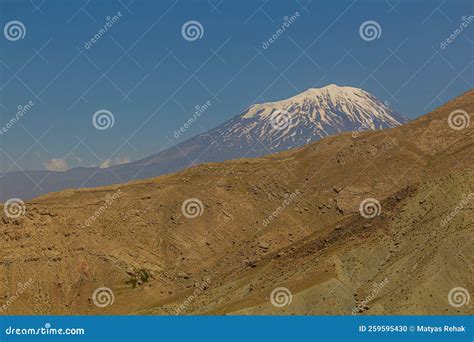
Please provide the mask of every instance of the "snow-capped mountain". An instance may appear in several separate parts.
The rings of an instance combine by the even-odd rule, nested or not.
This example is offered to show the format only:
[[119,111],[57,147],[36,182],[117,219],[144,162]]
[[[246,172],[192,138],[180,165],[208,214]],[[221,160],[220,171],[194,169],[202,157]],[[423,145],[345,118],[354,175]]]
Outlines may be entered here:
[[126,182],[130,180],[153,177],[163,174],[177,171],[190,166],[205,162],[222,161],[235,158],[254,157],[297,147],[333,134],[345,131],[358,131],[394,127],[407,121],[403,116],[393,111],[369,93],[358,88],[330,85],[317,89],[311,89],[290,98],[280,101],[253,105],[243,113],[217,127],[161,152],[141,160],[105,168],[77,168],[62,172],[36,171],[7,173],[0,176],[0,202],[16,196],[25,200],[41,194],[66,188],[89,187]]
[[209,132],[214,137],[211,143],[239,150],[252,146],[258,151],[263,147],[270,152],[279,151],[300,146],[332,134],[348,131],[372,130],[393,127],[408,121],[404,117],[390,109],[371,94],[358,88],[348,87],[342,87],[332,84],[322,88],[313,88],[288,99],[274,102],[253,105],[245,112]]

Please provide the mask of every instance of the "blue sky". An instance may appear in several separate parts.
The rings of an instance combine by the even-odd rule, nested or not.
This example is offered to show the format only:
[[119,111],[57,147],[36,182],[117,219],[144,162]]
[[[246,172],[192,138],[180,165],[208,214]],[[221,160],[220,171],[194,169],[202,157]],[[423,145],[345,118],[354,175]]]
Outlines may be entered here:
[[[360,87],[372,93],[409,118],[420,116],[472,87],[474,71],[473,63],[474,23],[470,23],[443,49],[440,45],[473,13],[473,1],[309,1],[305,0],[291,1],[166,1],[124,0],[118,1],[0,0],[0,23],[2,28],[13,20],[20,21],[27,31],[23,39],[12,41],[0,36],[0,124],[3,128],[15,115],[18,106],[32,101],[34,105],[0,137],[0,172],[20,170],[106,165],[143,158],[213,127],[240,113],[251,104],[286,98],[312,87],[320,87],[331,83]],[[204,105],[208,100],[212,104],[198,120],[177,139],[172,135],[192,114],[196,105]],[[114,114],[114,126],[105,130],[94,129],[92,115],[103,108]],[[380,38],[368,42],[360,37],[359,28],[365,21],[377,21],[381,30]],[[199,21],[204,31],[200,39],[189,41],[182,37],[182,25],[191,20]],[[297,11],[299,16],[266,50],[261,46]],[[88,50],[84,46],[106,23],[106,17],[122,14]]]

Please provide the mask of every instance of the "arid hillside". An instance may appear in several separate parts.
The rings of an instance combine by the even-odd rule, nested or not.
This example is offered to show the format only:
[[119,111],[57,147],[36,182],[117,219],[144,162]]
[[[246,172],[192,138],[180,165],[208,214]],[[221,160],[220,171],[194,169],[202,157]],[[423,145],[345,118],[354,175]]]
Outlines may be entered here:
[[68,190],[42,196],[19,206],[6,205],[0,225],[0,300],[5,314],[380,314],[473,314],[474,279],[472,266],[474,262],[474,123],[468,123],[474,112],[474,89],[426,115],[400,127],[379,131],[338,134],[301,148],[260,158],[205,164],[174,174],[131,183],[90,189]]

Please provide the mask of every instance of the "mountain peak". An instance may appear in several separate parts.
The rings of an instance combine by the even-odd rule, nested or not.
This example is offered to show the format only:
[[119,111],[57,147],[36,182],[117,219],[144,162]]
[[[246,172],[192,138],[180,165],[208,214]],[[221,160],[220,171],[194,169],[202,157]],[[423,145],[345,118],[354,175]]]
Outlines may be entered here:
[[256,104],[251,107],[268,105],[282,103],[286,101],[295,100],[307,97],[322,96],[325,94],[341,95],[346,94],[346,95],[356,93],[368,93],[363,90],[362,89],[348,86],[341,86],[334,84],[329,84],[319,88],[309,88],[302,92],[292,96],[286,99],[270,102]]
[[[258,104],[250,107],[246,112],[241,115],[241,119],[250,119],[256,117],[263,119],[269,119],[274,114],[284,112],[288,117],[297,118],[298,116],[311,117],[313,123],[326,123],[330,125],[344,121],[349,125],[338,127],[331,133],[336,133],[347,130],[348,126],[354,126],[350,129],[359,129],[361,125],[367,129],[372,129],[387,128],[399,125],[407,121],[404,117],[390,109],[373,95],[363,89],[347,86],[339,86],[335,84],[330,84],[320,88],[310,88],[303,92],[283,100]],[[329,134],[322,134],[320,137],[325,136]]]
[[328,84],[328,85],[318,88],[309,88],[309,90],[320,90],[318,91],[325,90],[355,90],[362,91],[362,89],[354,87],[348,86],[340,86],[336,84]]
[[330,84],[323,87],[317,88],[310,88],[294,97],[303,96],[323,96],[328,95],[332,97],[348,96],[352,96],[355,94],[363,95],[361,94],[370,94],[365,91],[359,88],[347,86],[339,86],[335,84]]

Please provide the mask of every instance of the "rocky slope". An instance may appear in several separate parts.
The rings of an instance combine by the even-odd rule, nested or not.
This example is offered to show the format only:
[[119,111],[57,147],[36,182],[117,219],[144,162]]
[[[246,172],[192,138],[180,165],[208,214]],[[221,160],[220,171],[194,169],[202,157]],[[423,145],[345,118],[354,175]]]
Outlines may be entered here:
[[[474,89],[427,115],[400,127],[372,132],[337,134],[300,148],[266,157],[205,164],[173,174],[127,184],[89,189],[69,190],[42,196],[26,203],[24,215],[16,219],[4,216],[0,223],[0,300],[9,304],[4,310],[8,314],[378,314],[474,314],[473,306],[466,296],[474,293],[472,277],[474,219],[474,142],[472,125],[457,130],[449,113],[474,113]],[[106,296],[94,296],[101,287]],[[17,296],[19,283],[26,288]],[[461,297],[450,294],[453,290],[462,292]]]
[[141,160],[105,168],[76,168],[63,172],[37,171],[14,172],[0,175],[0,200],[4,201],[13,197],[28,199],[46,193],[68,188],[90,187],[127,182],[131,180],[147,178],[176,171],[205,162],[221,161],[238,158],[262,156],[274,152],[295,148],[329,135],[346,131],[356,132],[392,127],[402,124],[406,119],[386,106],[369,93],[358,88],[331,85],[318,89],[311,89],[288,99],[276,102],[253,105],[245,112],[217,127],[170,148]]

